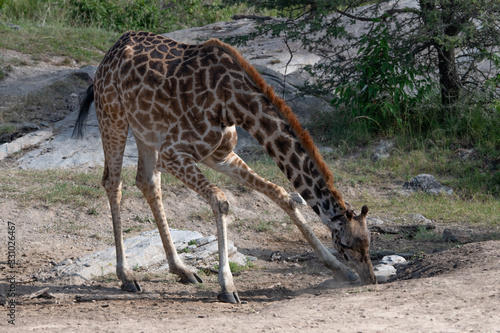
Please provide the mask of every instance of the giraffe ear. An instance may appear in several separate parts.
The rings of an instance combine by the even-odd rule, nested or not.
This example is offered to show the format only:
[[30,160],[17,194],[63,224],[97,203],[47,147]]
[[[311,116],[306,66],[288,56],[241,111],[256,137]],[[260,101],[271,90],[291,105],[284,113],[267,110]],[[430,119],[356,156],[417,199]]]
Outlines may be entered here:
[[368,212],[369,211],[368,206],[364,205],[362,208],[361,212],[361,216],[364,218],[365,218]]

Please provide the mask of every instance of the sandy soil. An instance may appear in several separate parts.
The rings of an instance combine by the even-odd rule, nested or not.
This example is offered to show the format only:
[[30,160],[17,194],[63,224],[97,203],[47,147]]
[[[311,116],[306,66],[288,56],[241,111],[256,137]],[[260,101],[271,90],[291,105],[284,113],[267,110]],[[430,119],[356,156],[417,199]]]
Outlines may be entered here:
[[[221,331],[256,332],[500,332],[500,241],[487,241],[458,245],[445,243],[437,237],[426,240],[410,239],[404,235],[389,237],[373,233],[372,251],[390,250],[415,253],[414,260],[401,271],[393,282],[365,287],[334,284],[327,269],[323,267],[298,231],[270,200],[254,192],[237,188],[226,190],[233,215],[229,236],[242,253],[256,257],[252,267],[234,277],[243,304],[233,305],[216,302],[216,295],[219,289],[216,275],[206,271],[203,286],[182,285],[174,274],[136,271],[145,293],[134,295],[121,292],[116,276],[105,276],[83,283],[51,276],[50,271],[54,264],[112,246],[113,242],[109,212],[105,202],[100,203],[89,216],[89,207],[70,205],[48,205],[41,202],[20,203],[0,194],[0,300],[3,305],[0,318],[0,332],[46,331],[51,332],[122,332],[126,330],[141,332],[217,332]],[[165,206],[172,227],[199,231],[205,235],[216,234],[207,207],[197,195],[183,188],[165,189]],[[123,206],[124,229],[131,229],[126,238],[155,227],[147,218],[152,214],[142,198],[132,197],[125,200]],[[326,245],[331,242],[327,230],[316,222],[314,228]],[[16,265],[10,268],[7,255],[11,249],[15,252]],[[271,261],[271,253],[281,251],[283,260]],[[309,210],[304,213],[310,221],[317,221]],[[48,287],[41,297],[29,296]],[[15,238],[15,246],[10,249],[8,237]],[[11,313],[15,314],[15,326],[9,323]],[[436,225],[435,233],[441,233],[444,226]],[[11,300],[15,300],[15,309],[8,307]],[[489,230],[476,230],[479,235]],[[477,235],[474,240],[485,239]],[[11,291],[17,297],[9,297]]]

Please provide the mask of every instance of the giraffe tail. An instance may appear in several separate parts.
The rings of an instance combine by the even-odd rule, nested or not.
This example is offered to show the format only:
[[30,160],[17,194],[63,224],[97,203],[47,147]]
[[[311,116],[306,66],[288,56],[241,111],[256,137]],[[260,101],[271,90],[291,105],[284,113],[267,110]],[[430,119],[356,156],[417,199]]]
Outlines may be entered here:
[[92,83],[87,89],[86,92],[81,95],[80,109],[78,117],[76,121],[72,135],[72,138],[78,138],[76,139],[82,138],[84,134],[85,122],[88,116],[89,111],[90,107],[94,100],[94,88]]

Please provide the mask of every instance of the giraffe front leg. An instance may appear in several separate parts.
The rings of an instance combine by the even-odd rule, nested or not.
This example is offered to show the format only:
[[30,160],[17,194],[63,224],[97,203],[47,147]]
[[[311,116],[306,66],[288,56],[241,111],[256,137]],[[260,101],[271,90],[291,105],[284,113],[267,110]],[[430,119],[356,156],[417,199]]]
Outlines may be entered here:
[[215,207],[212,207],[216,219],[218,238],[219,260],[219,267],[218,282],[222,289],[217,297],[219,301],[230,303],[241,303],[233,281],[233,277],[230,268],[228,256],[227,224],[227,216],[229,209],[229,205],[227,201],[217,201],[215,203]]
[[138,150],[138,164],[136,180],[136,185],[141,191],[145,197],[150,207],[156,222],[167,258],[170,271],[179,276],[182,282],[195,284],[204,282],[199,275],[189,269],[182,261],[177,252],[170,232],[162,202],[161,181],[161,173],[155,169],[157,158],[157,154],[155,150],[148,147],[136,138]]
[[297,208],[298,202],[302,202],[303,198],[288,194],[283,188],[272,183],[261,177],[254,172],[234,152],[231,152],[218,158],[212,156],[204,161],[207,165],[214,169],[227,175],[233,179],[244,184],[249,187],[266,195],[282,208],[288,214],[317,254],[322,263],[332,271],[336,280],[347,280],[351,282],[357,281],[358,277],[346,266],[336,259],[330,251],[322,244]]
[[334,280],[341,281],[358,282],[359,280],[358,276],[353,273],[347,266],[338,261],[335,257],[318,238],[306,221],[300,212],[295,206],[296,204],[292,203],[287,208],[286,205],[284,209],[288,215],[289,215],[296,226],[297,226],[308,242],[313,248],[318,256],[318,257],[323,264],[332,271]]

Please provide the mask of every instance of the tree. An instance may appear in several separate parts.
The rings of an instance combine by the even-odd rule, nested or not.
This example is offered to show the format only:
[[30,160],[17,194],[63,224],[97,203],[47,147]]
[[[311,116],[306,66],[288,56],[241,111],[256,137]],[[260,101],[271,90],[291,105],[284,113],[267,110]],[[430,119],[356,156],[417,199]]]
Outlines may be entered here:
[[[245,3],[250,6],[255,6],[257,10],[268,9],[276,10],[280,19],[272,21],[261,21],[256,32],[244,39],[266,33],[300,42],[311,51],[322,55],[323,61],[307,68],[316,79],[316,84],[310,87],[325,92],[336,88],[338,93],[358,98],[369,88],[373,94],[365,94],[366,103],[379,103],[387,93],[394,95],[394,87],[399,91],[394,97],[414,98],[419,90],[428,89],[431,82],[438,83],[442,106],[449,112],[454,112],[453,106],[465,91],[487,90],[487,83],[494,79],[498,82],[498,52],[500,48],[500,0],[376,0],[369,5],[363,0],[223,0],[227,4]],[[369,100],[374,97],[373,90],[379,95],[376,100]],[[497,88],[494,93],[498,99],[499,92]],[[371,52],[378,47],[378,53]],[[377,56],[382,62],[378,65]],[[353,86],[356,79],[358,84]]]

